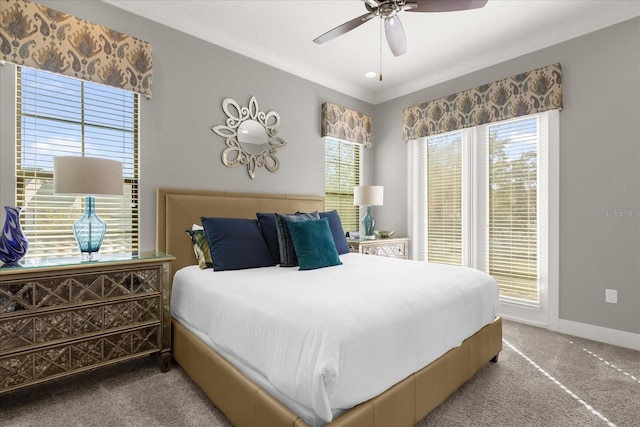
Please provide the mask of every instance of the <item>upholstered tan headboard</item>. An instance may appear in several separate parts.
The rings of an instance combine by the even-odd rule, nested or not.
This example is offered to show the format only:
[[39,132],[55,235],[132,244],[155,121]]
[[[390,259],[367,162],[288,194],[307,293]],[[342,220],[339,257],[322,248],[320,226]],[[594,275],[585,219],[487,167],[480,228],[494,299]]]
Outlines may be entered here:
[[256,212],[279,212],[283,213],[320,211],[324,210],[324,198],[320,196],[299,196],[223,192],[162,188],[157,188],[156,205],[156,250],[173,255],[175,259],[172,266],[172,273],[187,265],[196,264],[196,260],[190,238],[184,231],[191,228],[193,224],[201,224],[201,217],[256,218]]

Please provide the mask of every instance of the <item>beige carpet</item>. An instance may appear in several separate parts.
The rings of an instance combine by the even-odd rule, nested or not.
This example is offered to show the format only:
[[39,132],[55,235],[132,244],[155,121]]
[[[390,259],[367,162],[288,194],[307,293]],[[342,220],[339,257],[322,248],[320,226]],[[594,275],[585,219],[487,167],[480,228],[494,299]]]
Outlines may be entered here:
[[[457,427],[466,426],[581,426],[640,426],[640,352],[575,338],[512,322],[505,321],[503,335],[505,341],[499,362],[485,367],[476,376],[420,422],[419,426]],[[230,426],[229,422],[175,364],[169,373],[159,373],[157,358],[147,357],[73,377],[0,395],[0,427],[79,426]]]

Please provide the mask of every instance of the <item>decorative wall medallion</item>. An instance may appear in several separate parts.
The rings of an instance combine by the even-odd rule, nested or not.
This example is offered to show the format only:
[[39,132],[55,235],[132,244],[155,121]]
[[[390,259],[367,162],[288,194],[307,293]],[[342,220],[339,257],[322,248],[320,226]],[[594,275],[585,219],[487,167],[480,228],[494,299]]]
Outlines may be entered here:
[[286,145],[286,142],[277,136],[277,129],[280,124],[280,117],[274,110],[266,113],[259,110],[256,98],[252,96],[248,107],[240,107],[238,103],[230,98],[224,100],[222,106],[227,118],[224,125],[219,125],[212,127],[212,131],[224,138],[227,147],[222,154],[222,163],[229,167],[233,167],[239,164],[246,165],[250,178],[254,180],[256,169],[263,166],[270,172],[275,172],[279,169],[280,163],[276,155],[278,149]]

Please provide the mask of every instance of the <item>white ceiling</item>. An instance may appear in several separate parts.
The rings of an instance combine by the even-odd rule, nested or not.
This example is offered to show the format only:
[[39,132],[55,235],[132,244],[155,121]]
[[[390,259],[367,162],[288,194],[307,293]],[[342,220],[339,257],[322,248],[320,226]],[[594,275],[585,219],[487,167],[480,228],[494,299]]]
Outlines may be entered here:
[[[484,8],[470,11],[441,13],[417,13],[401,12],[400,16],[407,38],[407,54],[395,58],[387,47],[384,33],[380,50],[380,20],[375,18],[348,33],[321,45],[315,44],[312,40],[327,31],[366,12],[364,2],[359,0],[336,0],[332,1],[298,0],[279,1],[271,0],[237,0],[233,1],[203,0],[102,0],[107,3],[160,23],[370,103],[376,104],[474,71],[640,15],[640,0],[490,0]],[[383,80],[364,78],[365,71],[380,71],[381,58]]]

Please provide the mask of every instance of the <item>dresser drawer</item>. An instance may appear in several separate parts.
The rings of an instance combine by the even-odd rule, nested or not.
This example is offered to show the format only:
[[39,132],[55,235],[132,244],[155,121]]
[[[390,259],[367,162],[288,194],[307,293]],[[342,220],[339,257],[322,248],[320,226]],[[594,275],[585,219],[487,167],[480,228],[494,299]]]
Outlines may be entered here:
[[361,249],[363,254],[374,255],[388,257],[403,258],[407,257],[406,256],[405,244],[399,243],[401,244],[374,245],[376,246],[365,246]]
[[72,338],[80,338],[84,336],[152,322],[160,323],[161,302],[160,294],[148,297],[121,299],[108,303],[85,305],[31,314],[0,319],[0,355],[16,350]]
[[160,325],[132,329],[124,331],[47,347],[36,350],[17,353],[12,355],[0,356],[0,389],[7,391],[24,386],[64,376],[117,361],[125,360],[139,355],[152,353],[160,350]]
[[100,273],[73,274],[6,282],[0,282],[0,318],[4,314],[20,311],[64,306],[79,303],[95,301],[124,296],[141,294],[159,291],[158,286],[159,269],[145,269],[132,271],[111,271]]

